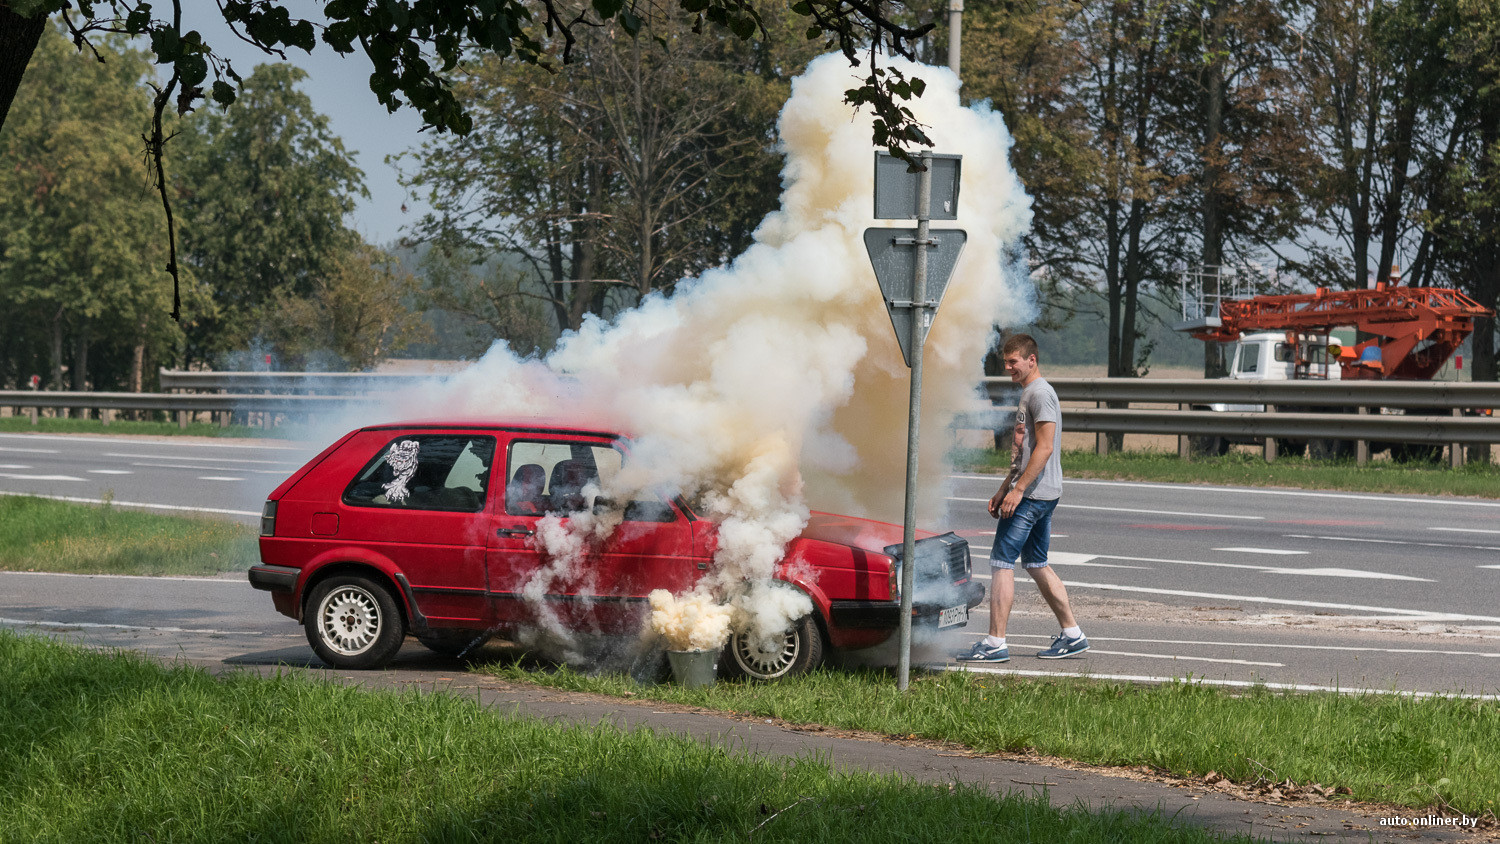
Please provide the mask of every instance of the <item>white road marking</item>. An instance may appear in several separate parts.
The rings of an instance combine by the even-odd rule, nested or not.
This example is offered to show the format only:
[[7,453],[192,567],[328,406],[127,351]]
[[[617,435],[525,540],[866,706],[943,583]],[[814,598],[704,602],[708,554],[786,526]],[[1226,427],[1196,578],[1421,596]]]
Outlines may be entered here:
[[1500,569],[1500,565],[1480,565],[1476,568],[1491,569]]
[[289,475],[290,471],[275,469],[261,469],[245,467],[229,467],[187,464],[159,463],[135,462],[131,466],[147,468],[165,468],[184,469],[200,471],[218,469],[225,471],[235,471],[283,477]]
[[[1075,509],[1153,515],[1167,515],[1244,520],[1265,520],[1264,516],[1232,514],[1153,510],[1147,509],[1125,508],[1058,503],[1058,509]],[[958,497],[951,496],[946,499],[950,501],[988,503],[989,499]]]
[[200,476],[197,480],[212,481],[231,481],[235,482],[244,481],[245,479],[241,477],[225,476]]
[[1426,692],[1384,689],[1346,688],[1329,686],[1191,677],[1169,677],[1142,675],[1109,674],[1086,672],[1079,673],[981,667],[974,664],[927,664],[922,667],[937,670],[1038,677],[1068,677],[1082,679],[1154,683],[1183,683],[1240,688],[1263,688],[1286,691],[1309,692],[1329,692],[1352,695],[1393,695],[1417,698],[1439,698],[1489,700],[1500,700],[1500,695]]
[[34,468],[29,465],[17,464],[0,464],[0,469],[21,470]]
[[103,469],[95,469],[93,470],[87,470],[90,474],[113,475],[126,475],[135,474],[131,471],[127,470]]
[[13,577],[44,577],[90,579],[108,579],[137,580],[154,582],[163,581],[182,581],[232,584],[238,586],[248,586],[248,581],[242,577],[231,579],[207,576],[153,576],[106,574],[84,574],[61,572],[34,572],[0,571],[0,578]]
[[32,453],[43,454],[59,454],[60,451],[52,449],[22,448],[24,447],[6,447],[0,446],[0,452]]
[[[113,506],[191,512],[198,512],[228,515],[261,516],[261,511],[247,511],[228,509],[186,506],[115,500],[109,503]],[[98,505],[102,503],[99,499],[69,496],[49,495],[22,492],[0,491],[0,495],[30,497],[86,504]]]
[[1263,570],[1269,573],[1313,576],[1340,577],[1354,579],[1374,579],[1411,581],[1432,583],[1437,581],[1429,579],[1410,576],[1342,568],[1327,567],[1323,568],[1298,569],[1292,568],[1270,568]]
[[296,467],[301,464],[294,464],[286,461],[272,460],[241,459],[218,457],[198,457],[179,455],[136,454],[124,453],[105,453],[105,457],[113,457],[133,459],[162,460],[177,460],[200,461],[224,463],[246,463]]
[[[266,445],[252,444],[194,441],[187,438],[169,437],[170,443],[152,440],[151,445],[169,445],[173,448],[210,448],[282,451],[307,451],[309,445],[301,446],[271,443]],[[142,444],[140,437],[67,436],[38,434],[0,434],[0,440],[52,441],[67,443],[87,442],[92,443],[106,443],[118,446],[137,447]],[[0,446],[0,450],[29,450],[27,449],[8,449]],[[283,439],[281,443],[292,442]]]
[[1255,603],[1328,609],[1337,609],[1385,614],[1410,620],[1435,621],[1478,621],[1500,623],[1500,617],[1496,617],[1350,604],[1272,598],[1260,596],[1251,596],[1107,584],[1063,581],[1067,587],[1092,588],[1108,591],[1118,591],[1167,595]]
[[1328,541],[1336,541],[1407,546],[1459,549],[1470,550],[1485,550],[1500,551],[1500,546],[1478,546],[1447,543],[1430,543],[1354,537],[1314,535],[1284,534],[1283,538],[1310,539]]
[[1191,661],[1272,667],[1286,667],[1284,663],[1274,662],[1261,662],[1235,659],[1202,657],[1168,654],[1161,654],[1126,652],[1103,650],[1092,648],[1087,653],[1106,655],[1113,655],[1171,660],[1176,661]]
[[[1269,649],[1326,650],[1332,651],[1464,656],[1473,656],[1489,658],[1500,658],[1500,653],[1469,651],[1399,648],[1385,648],[1365,646],[1346,646],[1272,643],[1235,641],[1173,640],[1112,637],[1096,638],[1092,641],[1105,642],[1119,642],[1227,647],[1249,647]],[[1050,642],[1053,637],[1039,634],[1008,634],[1008,638],[1030,638]],[[983,633],[967,634],[982,638]]]
[[71,481],[83,481],[84,479],[78,477],[67,475],[59,475],[21,474],[0,472],[0,478],[19,480]]
[[69,622],[46,620],[25,620],[0,617],[0,624],[12,626],[127,630],[218,635],[249,635],[253,636],[264,635],[263,631],[201,629],[171,627],[161,627],[85,622]]
[[1430,527],[1428,529],[1434,531],[1473,533],[1492,534],[1500,534],[1500,530],[1494,529],[1461,528],[1449,527]]
[[1427,579],[1358,570],[1322,568],[1316,569],[1297,569],[1248,564],[1242,564],[1157,558],[1145,558],[1108,554],[1101,554],[1097,557],[1138,562],[1162,563],[1247,570],[1276,574],[1310,574],[1322,576],[1333,576],[1356,577],[1374,579],[1392,579],[1436,582]]
[[1305,555],[1310,552],[1302,550],[1274,549],[1247,547],[1225,547],[1223,548],[1212,548],[1216,551],[1259,554],[1276,555]]

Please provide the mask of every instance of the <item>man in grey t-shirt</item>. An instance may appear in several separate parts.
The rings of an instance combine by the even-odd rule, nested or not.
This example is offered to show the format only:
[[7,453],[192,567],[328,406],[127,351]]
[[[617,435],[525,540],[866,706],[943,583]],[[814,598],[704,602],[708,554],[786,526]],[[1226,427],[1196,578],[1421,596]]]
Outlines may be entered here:
[[1018,457],[1013,459],[1012,470],[988,505],[991,516],[1000,519],[990,558],[992,569],[989,635],[956,658],[968,662],[1004,662],[1009,660],[1005,632],[1014,597],[1014,565],[1018,557],[1058,619],[1062,631],[1050,647],[1036,654],[1041,658],[1061,658],[1079,655],[1090,648],[1072,613],[1065,587],[1048,563],[1052,514],[1061,496],[1061,413],[1056,393],[1040,374],[1035,340],[1023,333],[1008,338],[1001,351],[1013,381],[1023,386],[1016,419]]

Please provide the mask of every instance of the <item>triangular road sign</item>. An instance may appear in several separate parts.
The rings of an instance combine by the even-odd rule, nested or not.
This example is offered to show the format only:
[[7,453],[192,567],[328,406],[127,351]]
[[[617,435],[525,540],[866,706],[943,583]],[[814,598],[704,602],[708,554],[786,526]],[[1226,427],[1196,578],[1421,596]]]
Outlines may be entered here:
[[865,231],[864,240],[906,364],[910,367],[912,358],[911,340],[913,320],[921,313],[922,321],[919,342],[924,343],[957,261],[966,243],[967,233],[959,229],[929,231],[927,270],[923,303],[912,303],[916,256],[916,229],[900,228],[870,228]]

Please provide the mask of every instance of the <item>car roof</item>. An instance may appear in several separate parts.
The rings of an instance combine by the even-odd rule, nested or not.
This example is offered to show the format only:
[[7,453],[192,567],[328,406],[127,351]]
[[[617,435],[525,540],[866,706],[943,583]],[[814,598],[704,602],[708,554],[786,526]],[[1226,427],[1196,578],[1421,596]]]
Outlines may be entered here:
[[623,438],[624,434],[606,425],[547,417],[447,417],[405,420],[366,426],[360,429],[366,431],[467,428],[529,433],[558,433],[610,438]]

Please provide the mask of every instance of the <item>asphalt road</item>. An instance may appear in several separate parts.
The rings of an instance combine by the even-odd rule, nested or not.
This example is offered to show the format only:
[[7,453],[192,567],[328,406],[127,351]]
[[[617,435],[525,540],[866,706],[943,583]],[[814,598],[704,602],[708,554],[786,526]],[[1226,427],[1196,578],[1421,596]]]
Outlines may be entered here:
[[[1032,658],[1056,633],[1056,623],[1023,574],[1009,631],[1013,661],[976,670],[1158,679],[1188,676],[1215,683],[1480,694],[1500,693],[1500,501],[1072,480],[1054,517],[1053,564],[1066,584],[1093,649],[1084,657],[1049,662]],[[112,578],[0,573],[0,624],[118,646],[239,662],[313,661],[299,628],[237,575],[217,579]],[[36,494],[95,502],[108,491],[118,503],[254,521],[266,494],[313,453],[286,443],[0,434],[0,494]],[[994,527],[984,508],[997,480],[989,476],[954,476],[947,527],[969,536],[981,576]],[[962,631],[925,645],[917,658],[937,665],[984,633],[989,619],[981,608]],[[401,656],[405,666],[452,670],[411,642]]]

